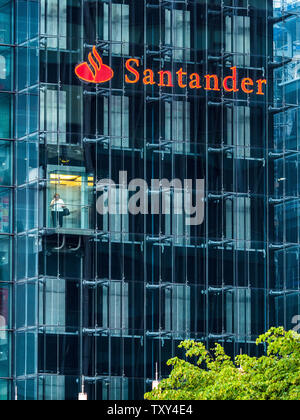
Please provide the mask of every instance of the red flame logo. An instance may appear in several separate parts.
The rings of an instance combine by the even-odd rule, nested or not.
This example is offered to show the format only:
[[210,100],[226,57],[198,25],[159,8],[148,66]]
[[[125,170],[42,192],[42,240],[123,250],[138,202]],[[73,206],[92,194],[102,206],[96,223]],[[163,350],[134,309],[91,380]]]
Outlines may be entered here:
[[75,72],[78,78],[84,81],[91,83],[103,83],[107,82],[113,78],[114,74],[113,70],[108,66],[104,64],[95,46],[93,48],[93,56],[90,52],[88,56],[89,63],[84,62],[75,67]]

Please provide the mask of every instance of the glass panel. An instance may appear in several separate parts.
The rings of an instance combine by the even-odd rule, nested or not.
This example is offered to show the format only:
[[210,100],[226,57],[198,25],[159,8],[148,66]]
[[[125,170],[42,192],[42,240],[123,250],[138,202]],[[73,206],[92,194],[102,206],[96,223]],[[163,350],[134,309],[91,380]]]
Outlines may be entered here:
[[251,336],[251,290],[249,289],[239,288],[235,290],[226,294],[226,332],[229,333],[236,334],[240,338]]
[[0,4],[0,43],[3,44],[11,44],[12,42],[12,1],[1,1]]
[[61,133],[59,137],[60,143],[65,143],[66,141],[66,97],[66,91],[59,91],[52,89],[43,89],[40,98],[40,126],[41,130],[47,132],[47,139],[48,143],[57,143],[58,138],[57,134],[58,130]]
[[[93,214],[92,211],[94,177],[86,174],[83,167],[72,167],[60,169],[58,167],[48,166],[48,179],[49,184],[47,200],[49,204],[48,211],[48,227],[56,227],[88,229],[90,228]],[[64,214],[64,208],[69,209],[69,214]]]
[[64,376],[53,376],[49,375],[44,378],[44,383],[42,388],[43,396],[43,400],[48,401],[61,401],[65,400],[65,395],[66,381]]
[[12,48],[0,47],[0,90],[8,91],[12,91],[13,90],[12,81],[13,81],[12,74],[13,63],[12,58]]
[[0,93],[0,138],[8,139],[11,138],[11,121],[12,123],[11,116],[11,106],[12,96],[8,94]]
[[[111,50],[113,54],[122,55],[129,55],[129,6],[125,4],[119,4],[111,3],[109,4],[104,4],[104,18],[103,16],[104,24],[104,40],[111,40],[112,44]],[[109,26],[111,21],[111,27]]]
[[10,310],[11,312],[10,303],[10,286],[5,286],[4,284],[0,284],[0,377],[9,377],[10,373],[10,367],[9,363],[10,357],[10,338],[8,330],[10,327]]
[[129,98],[125,96],[111,96],[110,99],[106,98],[104,100],[104,135],[111,135],[111,146],[114,147],[124,148],[129,147]]
[[0,282],[5,282],[10,281],[12,280],[11,275],[11,240],[8,238],[4,236],[0,236]]
[[174,50],[173,54],[174,60],[190,60],[191,35],[190,24],[190,11],[174,10],[165,10],[165,41],[166,45],[171,45]]
[[165,294],[165,327],[166,331],[174,331],[176,336],[183,337],[185,331],[190,330],[191,327],[190,322],[190,302],[191,292],[190,288],[183,285],[174,285],[166,289]]
[[10,142],[0,141],[0,185],[4,186],[8,185],[7,186],[11,185],[12,179],[11,180],[12,174],[11,162],[12,158],[12,146]]
[[104,286],[102,294],[103,300],[102,306],[103,320],[103,325],[109,328],[114,331],[113,334],[117,334],[117,330],[123,329],[123,334],[128,334],[129,321],[128,314],[129,309],[128,292],[128,284],[120,281],[114,281],[110,283],[109,288],[105,287]]
[[0,191],[0,232],[3,233],[10,233],[11,231],[11,191],[7,189],[1,188]]
[[62,49],[67,49],[67,0],[41,0],[41,34],[46,35],[47,41],[47,47],[51,49],[59,48]]
[[0,379],[0,400],[1,400],[5,401],[9,399],[9,390],[10,382],[8,380],[4,380]]
[[174,151],[178,153],[190,153],[190,147],[191,128],[190,117],[190,103],[181,101],[174,101],[171,103],[165,103],[165,137],[166,141],[170,140],[175,143],[173,146]]
[[227,16],[226,19],[226,52],[230,52],[234,53],[234,65],[250,66],[250,51],[251,53],[250,44],[250,17],[246,16],[235,16],[231,17]]

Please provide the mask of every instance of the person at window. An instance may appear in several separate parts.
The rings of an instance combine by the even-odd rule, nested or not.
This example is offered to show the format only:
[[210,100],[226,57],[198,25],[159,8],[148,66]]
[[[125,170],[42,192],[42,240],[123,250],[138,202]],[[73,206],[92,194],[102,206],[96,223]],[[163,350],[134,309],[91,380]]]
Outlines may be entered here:
[[53,226],[54,228],[59,227],[63,227],[63,218],[64,208],[66,208],[66,206],[64,202],[60,197],[60,195],[56,193],[53,198],[50,205],[51,209]]

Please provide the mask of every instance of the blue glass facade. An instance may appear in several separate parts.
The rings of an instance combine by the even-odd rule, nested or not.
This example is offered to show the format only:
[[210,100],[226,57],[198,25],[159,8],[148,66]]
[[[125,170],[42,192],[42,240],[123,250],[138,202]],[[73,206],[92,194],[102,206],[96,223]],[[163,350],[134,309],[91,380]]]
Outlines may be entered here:
[[271,293],[271,307],[273,316],[269,318],[274,325],[284,325],[288,328],[299,330],[299,252],[298,246],[299,236],[299,218],[298,157],[299,145],[298,141],[299,131],[299,83],[298,79],[299,55],[299,19],[300,3],[296,1],[274,2],[274,109],[274,148],[270,154],[272,162],[271,167],[274,172],[274,187],[270,201],[270,213],[273,217],[272,226],[274,235],[272,239],[272,262],[275,268],[272,272]]
[[[241,353],[256,354],[255,339],[275,324],[294,329],[300,321],[299,254],[298,84],[299,68],[298,1],[281,0],[194,0],[172,1],[148,0],[13,0],[0,0],[0,395],[0,399],[53,400],[76,399],[83,383],[90,400],[123,399],[141,399],[151,386],[157,363],[160,377],[168,376],[167,359],[181,354],[178,345],[182,339],[200,339],[208,345],[219,342],[233,355]],[[151,179],[205,179],[205,216],[203,225],[191,226],[177,213],[132,216],[128,214],[101,215],[97,212],[98,182],[106,178],[118,181],[120,171],[127,171],[128,179],[141,178],[151,185]],[[239,78],[268,79],[263,95],[196,89],[125,83],[126,62],[130,57],[140,61],[140,70],[164,71],[219,75],[224,78],[236,67]],[[75,76],[75,66],[87,60],[94,45],[116,77],[101,86],[83,82]],[[60,219],[51,202],[57,193],[71,213]],[[171,190],[169,200],[175,203],[178,191]],[[119,209],[122,205],[120,193],[116,193]],[[149,199],[158,192],[148,189]]]

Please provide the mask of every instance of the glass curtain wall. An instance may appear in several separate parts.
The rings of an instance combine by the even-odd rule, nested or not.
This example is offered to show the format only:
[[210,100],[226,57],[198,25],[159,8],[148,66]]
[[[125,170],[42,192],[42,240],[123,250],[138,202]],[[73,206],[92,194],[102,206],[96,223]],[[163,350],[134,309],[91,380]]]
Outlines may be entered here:
[[[273,324],[281,324],[282,307],[287,308],[299,288],[297,273],[297,239],[291,225],[297,221],[294,203],[298,200],[295,184],[289,183],[291,201],[275,202],[282,190],[269,190],[274,178],[287,178],[286,171],[296,171],[292,156],[273,156],[275,142],[283,140],[273,132],[273,119],[281,117],[273,97],[273,0],[187,0],[181,1],[137,0],[42,0],[38,1],[16,1],[16,200],[15,223],[12,231],[16,236],[14,311],[15,349],[13,393],[20,399],[77,399],[83,381],[89,399],[140,399],[151,386],[157,362],[160,377],[168,376],[167,359],[181,354],[177,347],[181,340],[192,338],[211,344],[220,341],[233,356],[242,351],[256,355],[255,338]],[[183,190],[175,187],[166,199],[175,209],[166,215],[99,215],[95,208],[100,195],[96,184],[103,179],[113,179],[117,186],[115,194],[119,209],[123,206],[123,196],[119,183],[119,171],[127,171],[129,181],[137,177],[151,185],[151,179],[205,179],[205,222],[199,226],[187,226],[185,218],[177,214]],[[140,59],[140,70],[183,72],[229,76],[234,65],[240,77],[268,78],[269,83],[264,96],[165,87],[124,84],[125,61],[132,57]],[[115,75],[110,82],[97,86],[79,81],[74,74],[75,65],[86,60],[94,45],[105,63],[114,69]],[[57,193],[70,215],[52,217],[62,209],[53,207],[52,199]],[[3,249],[9,251],[9,225],[2,221],[5,237]],[[0,148],[6,158],[7,134]],[[149,200],[161,192],[149,189]],[[0,54],[0,62],[8,58],[7,50]],[[286,247],[288,233],[293,246]],[[284,210],[287,224],[281,223]],[[5,92],[1,107],[10,93]],[[6,204],[5,190],[0,199]]]
[[273,215],[271,222],[271,228],[274,236],[270,239],[273,245],[271,254],[270,277],[270,321],[274,324],[284,325],[288,329],[294,329],[299,331],[300,311],[299,253],[299,191],[299,122],[300,54],[299,50],[300,40],[300,29],[299,25],[300,9],[300,1],[279,0],[274,2],[274,120],[274,141],[272,153],[271,169],[274,174],[274,183],[271,187],[271,194],[270,211]]

